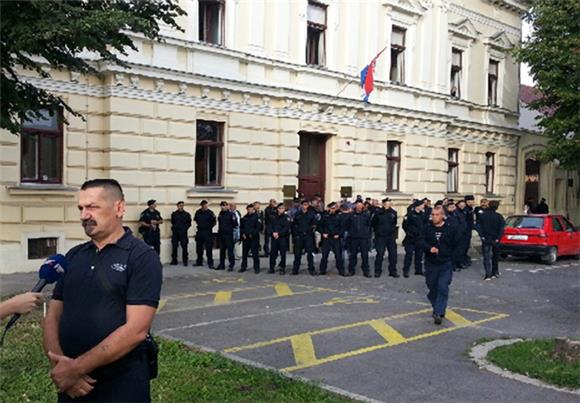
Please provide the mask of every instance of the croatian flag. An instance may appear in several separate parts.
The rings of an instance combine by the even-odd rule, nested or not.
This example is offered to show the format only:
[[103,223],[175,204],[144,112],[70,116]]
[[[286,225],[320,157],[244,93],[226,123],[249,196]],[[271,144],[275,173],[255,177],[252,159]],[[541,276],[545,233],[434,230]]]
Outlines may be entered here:
[[364,102],[369,103],[368,99],[371,93],[374,89],[374,73],[376,62],[376,56],[369,64],[362,69],[361,74],[361,87],[363,88],[364,94],[363,98]]

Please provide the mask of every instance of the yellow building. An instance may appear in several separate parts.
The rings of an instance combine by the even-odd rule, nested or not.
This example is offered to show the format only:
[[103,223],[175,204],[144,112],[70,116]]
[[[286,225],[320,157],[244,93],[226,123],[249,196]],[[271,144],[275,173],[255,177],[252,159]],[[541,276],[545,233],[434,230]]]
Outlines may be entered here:
[[[353,195],[393,198],[401,213],[413,197],[428,196],[432,199],[469,194],[501,200],[505,214],[520,209],[516,199],[517,176],[519,68],[508,51],[521,37],[522,2],[514,0],[369,0],[361,1],[255,0],[181,1],[188,15],[179,19],[184,33],[163,28],[163,42],[151,42],[135,34],[136,51],[129,55],[130,70],[96,60],[101,77],[51,70],[51,80],[30,76],[28,80],[63,97],[85,120],[67,116],[69,126],[57,121],[31,122],[20,136],[1,133],[0,248],[1,272],[33,270],[49,252],[62,252],[85,239],[75,202],[76,189],[88,178],[111,177],[123,184],[128,204],[126,220],[134,228],[147,199],[156,199],[165,219],[180,199],[191,212],[205,198],[216,208],[218,201],[229,198],[241,203],[283,198],[282,187],[288,184],[309,195],[319,192],[326,201],[339,199],[341,188],[352,187]],[[376,63],[375,86],[369,104],[363,103],[357,75],[384,48]],[[170,225],[166,222],[162,229],[162,260],[169,261]]]

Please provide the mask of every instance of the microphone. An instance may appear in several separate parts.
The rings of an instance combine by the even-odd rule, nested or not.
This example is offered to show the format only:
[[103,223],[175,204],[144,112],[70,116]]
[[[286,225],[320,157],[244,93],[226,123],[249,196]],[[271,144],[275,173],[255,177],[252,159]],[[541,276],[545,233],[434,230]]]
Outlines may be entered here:
[[[56,254],[47,258],[40,268],[39,271],[39,279],[35,286],[31,290],[31,292],[40,292],[46,285],[54,283],[59,280],[62,274],[64,274],[67,268],[67,262],[64,255],[60,254]],[[0,340],[0,346],[2,345],[5,336],[7,332],[16,322],[22,315],[16,312],[11,318],[6,325],[2,336]]]

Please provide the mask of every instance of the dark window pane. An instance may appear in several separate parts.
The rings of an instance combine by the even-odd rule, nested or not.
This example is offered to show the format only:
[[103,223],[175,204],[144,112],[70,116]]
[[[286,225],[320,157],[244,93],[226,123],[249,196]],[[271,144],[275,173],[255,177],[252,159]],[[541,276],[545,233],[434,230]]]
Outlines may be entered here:
[[219,141],[219,131],[217,125],[205,122],[197,122],[197,141]]
[[205,165],[206,157],[206,147],[200,146],[196,146],[195,170],[195,181],[196,185],[206,185],[206,169]]
[[54,181],[58,179],[59,173],[59,163],[58,165],[59,154],[58,145],[59,141],[56,136],[40,136],[39,174],[42,181]]
[[57,253],[57,238],[35,238],[31,239],[28,239],[28,259],[43,259]]
[[506,227],[517,228],[540,229],[542,229],[544,225],[544,219],[541,217],[514,216],[506,218]]
[[218,147],[214,146],[209,147],[208,170],[208,183],[214,184],[217,183],[218,177],[218,154],[219,156]]
[[22,122],[22,127],[26,129],[39,129],[56,131],[59,129],[58,124],[58,113],[54,112],[51,116],[49,111],[44,109],[39,111],[40,117],[37,117],[36,114],[31,111],[27,112]]
[[563,231],[563,230],[562,226],[560,222],[557,218],[553,217],[552,220],[552,224],[554,232],[555,231]]
[[24,180],[37,180],[38,142],[38,135],[23,133],[21,138],[22,144],[21,166],[22,178]]

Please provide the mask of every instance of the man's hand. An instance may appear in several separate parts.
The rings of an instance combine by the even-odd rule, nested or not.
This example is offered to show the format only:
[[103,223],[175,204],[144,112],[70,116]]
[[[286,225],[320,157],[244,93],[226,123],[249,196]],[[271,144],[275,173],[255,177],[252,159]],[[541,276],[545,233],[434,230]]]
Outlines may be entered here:
[[86,375],[82,379],[77,382],[74,386],[66,390],[66,394],[71,398],[75,398],[84,396],[91,392],[94,388],[93,384],[97,381]]
[[432,247],[430,250],[431,253],[436,254],[439,252],[439,249],[435,247]]
[[54,366],[51,372],[51,377],[59,392],[67,391],[72,388],[84,379],[85,374],[81,373],[75,364],[75,360],[63,355],[55,354],[49,351],[48,355]]
[[274,239],[278,239],[279,238],[279,234],[278,232],[274,232],[272,235],[273,235]]
[[0,319],[15,313],[21,314],[25,314],[30,312],[38,305],[42,302],[42,293],[37,293],[27,292],[22,294],[17,295],[5,301],[0,304]]
[[323,238],[326,239],[328,238],[328,234],[323,234]]
[[339,235],[334,235],[334,239],[339,239]]

